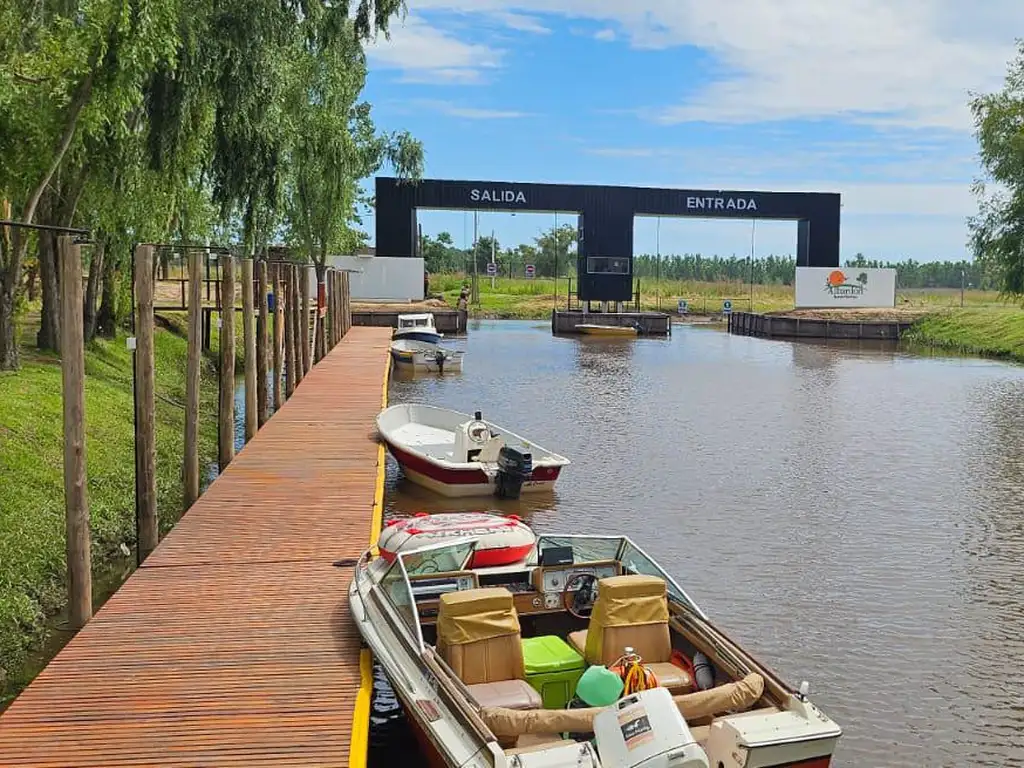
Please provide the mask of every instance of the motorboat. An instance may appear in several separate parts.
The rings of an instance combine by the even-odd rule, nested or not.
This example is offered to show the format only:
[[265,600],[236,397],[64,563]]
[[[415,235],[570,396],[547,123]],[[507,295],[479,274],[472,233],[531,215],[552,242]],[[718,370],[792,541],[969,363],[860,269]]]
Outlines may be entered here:
[[443,335],[436,330],[433,313],[417,313],[413,314],[398,314],[397,319],[397,326],[393,333],[393,339],[411,340],[437,344],[441,342]]
[[462,372],[465,351],[446,348],[439,344],[405,338],[400,338],[391,342],[390,353],[396,366],[418,372],[440,373],[451,372]]
[[594,324],[583,323],[575,326],[576,330],[583,334],[603,336],[637,336],[639,332],[637,326],[625,326]]
[[[723,632],[662,567],[627,536],[536,535],[519,520],[479,512],[474,520],[434,521],[450,515],[421,515],[392,535],[386,527],[378,547],[360,556],[349,589],[350,608],[359,631],[394,688],[429,765],[454,768],[828,768],[842,733],[840,727],[809,699],[807,682],[795,688]],[[524,547],[524,526],[534,541]]]
[[376,417],[378,434],[409,480],[444,496],[459,497],[490,495],[514,499],[522,492],[552,491],[563,467],[570,464],[569,460],[483,418],[479,411],[472,415],[438,407],[419,404],[401,404],[387,407]]

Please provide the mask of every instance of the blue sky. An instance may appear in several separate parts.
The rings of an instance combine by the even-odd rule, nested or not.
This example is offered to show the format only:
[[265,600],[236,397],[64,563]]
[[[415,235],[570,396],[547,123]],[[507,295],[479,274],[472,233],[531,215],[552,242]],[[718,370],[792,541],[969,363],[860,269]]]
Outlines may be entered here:
[[[970,92],[998,88],[1014,50],[1014,35],[1024,35],[1024,2],[1000,0],[831,0],[449,0],[408,0],[409,14],[369,50],[370,72],[366,92],[382,130],[408,129],[425,143],[429,178],[840,192],[843,196],[843,258],[862,252],[872,258],[956,259],[967,255],[965,219],[976,210],[969,186],[978,173],[968,102]],[[749,254],[793,253],[797,225],[785,222],[733,222],[688,219],[636,220],[636,252]],[[480,233],[495,231],[503,246],[527,241],[555,223],[553,215],[479,214]],[[451,232],[457,244],[472,240],[473,214],[420,212],[425,233]]]

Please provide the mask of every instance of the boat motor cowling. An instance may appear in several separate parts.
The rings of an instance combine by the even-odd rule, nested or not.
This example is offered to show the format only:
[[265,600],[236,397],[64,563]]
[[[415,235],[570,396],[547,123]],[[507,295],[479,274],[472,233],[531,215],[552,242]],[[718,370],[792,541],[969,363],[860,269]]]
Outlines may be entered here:
[[494,495],[500,498],[511,499],[519,499],[523,483],[531,477],[533,471],[532,454],[520,451],[508,446],[502,446],[498,456],[498,468],[494,490]]

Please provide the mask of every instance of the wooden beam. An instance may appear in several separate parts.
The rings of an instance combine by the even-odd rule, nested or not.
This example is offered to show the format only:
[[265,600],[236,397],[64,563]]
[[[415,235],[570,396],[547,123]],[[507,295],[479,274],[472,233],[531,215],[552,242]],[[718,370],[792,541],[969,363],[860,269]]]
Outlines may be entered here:
[[262,427],[269,418],[268,387],[268,351],[269,347],[268,332],[269,315],[268,296],[267,264],[265,260],[259,260],[257,267],[257,293],[258,307],[256,348],[257,346],[257,409],[258,427]]
[[241,264],[241,284],[243,304],[244,379],[245,383],[245,405],[244,422],[246,443],[254,437],[258,428],[257,409],[257,362],[254,296],[253,259],[242,259]]
[[218,461],[219,469],[222,473],[234,458],[234,385],[235,351],[234,300],[235,296],[234,259],[229,255],[221,255],[220,260],[221,269],[220,298],[221,302],[219,342],[220,360],[219,382]]
[[199,432],[198,427],[200,404],[202,309],[202,261],[206,258],[204,253],[193,250],[188,255],[189,280],[186,393],[183,467],[184,483],[184,510],[188,510],[199,497],[200,482],[199,465]]
[[159,533],[156,492],[155,397],[154,304],[154,282],[153,277],[155,262],[153,245],[136,246],[134,267],[136,316],[135,331],[136,338],[135,363],[135,435],[137,515],[138,523],[138,559],[140,563],[157,547]]

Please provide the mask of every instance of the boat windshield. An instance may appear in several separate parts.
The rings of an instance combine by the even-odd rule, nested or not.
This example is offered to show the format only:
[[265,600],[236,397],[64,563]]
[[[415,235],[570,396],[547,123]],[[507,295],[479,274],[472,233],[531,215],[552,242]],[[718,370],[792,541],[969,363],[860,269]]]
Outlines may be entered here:
[[537,565],[539,553],[546,549],[571,547],[574,564],[580,563],[615,560],[620,549],[625,541],[622,537],[594,536],[582,535],[556,536],[541,535],[538,539],[537,546],[530,556],[529,565]]
[[477,539],[463,539],[457,542],[427,547],[400,554],[408,576],[416,576],[428,574],[459,571],[463,570],[475,547]]
[[381,589],[406,625],[413,638],[422,646],[422,640],[420,635],[418,613],[407,577],[400,560],[396,560],[381,579],[380,583]]
[[624,573],[631,573],[657,576],[665,580],[669,597],[679,603],[688,607],[699,615],[704,617],[704,613],[700,609],[667,572],[649,556],[628,539],[622,539],[622,548],[617,557],[621,564]]

